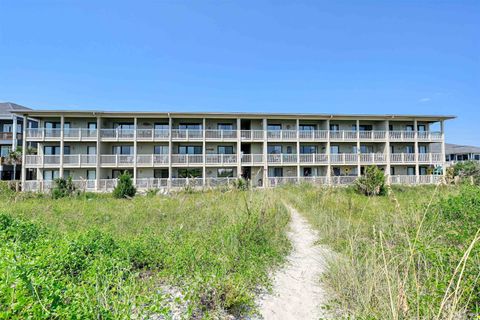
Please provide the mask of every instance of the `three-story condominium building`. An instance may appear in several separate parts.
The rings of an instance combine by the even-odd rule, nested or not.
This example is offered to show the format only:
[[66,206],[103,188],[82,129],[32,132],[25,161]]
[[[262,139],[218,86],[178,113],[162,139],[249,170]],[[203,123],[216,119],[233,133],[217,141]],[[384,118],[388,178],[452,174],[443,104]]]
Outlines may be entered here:
[[[344,184],[353,182],[363,171],[366,166],[377,165],[386,173],[389,183],[435,183],[441,175],[445,163],[444,122],[453,116],[285,114],[249,113],[115,112],[82,111],[26,111],[18,114],[39,119],[39,128],[25,128],[23,142],[38,142],[38,155],[23,155],[25,165],[22,169],[22,183],[24,190],[44,190],[50,187],[54,178],[71,176],[78,185],[88,190],[105,191],[112,189],[119,174],[125,170],[131,173],[137,188],[173,188],[193,184],[200,186],[215,186],[242,177],[250,180],[253,186],[271,186],[287,182],[308,181],[323,184]],[[36,169],[36,180],[27,180],[26,169]],[[442,145],[440,152],[432,152],[431,146],[434,142]]]

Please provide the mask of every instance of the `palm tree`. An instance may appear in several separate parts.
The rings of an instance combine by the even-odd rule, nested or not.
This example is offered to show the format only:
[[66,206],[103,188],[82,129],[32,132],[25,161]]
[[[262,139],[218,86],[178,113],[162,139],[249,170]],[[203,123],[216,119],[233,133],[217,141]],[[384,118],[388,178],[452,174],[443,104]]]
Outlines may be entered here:
[[11,150],[7,156],[7,162],[13,165],[13,178],[10,180],[15,180],[16,178],[16,169],[17,163],[21,162],[22,156],[22,149],[21,147],[17,147],[15,150]]

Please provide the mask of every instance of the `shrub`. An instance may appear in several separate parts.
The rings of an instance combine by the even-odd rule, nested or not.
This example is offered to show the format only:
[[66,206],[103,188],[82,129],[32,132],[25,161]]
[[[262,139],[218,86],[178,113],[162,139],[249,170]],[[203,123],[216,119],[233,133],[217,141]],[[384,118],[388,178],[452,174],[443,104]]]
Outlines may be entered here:
[[55,179],[55,186],[52,191],[52,197],[53,199],[57,199],[65,197],[74,195],[75,193],[75,187],[73,183],[72,178],[70,175],[67,179],[63,178],[59,178]]
[[370,166],[365,169],[364,175],[359,178],[355,181],[355,184],[357,191],[368,196],[383,195],[385,192],[385,176],[383,172],[376,166]]
[[464,162],[460,162],[456,164],[455,165],[453,171],[454,169],[454,175],[459,177],[462,179],[472,179],[473,183],[477,185],[480,185],[480,163],[475,161],[466,161]]
[[248,181],[243,178],[237,178],[233,183],[233,185],[236,189],[241,190],[247,190],[249,186],[249,185]]
[[133,183],[131,175],[126,171],[118,177],[118,181],[117,185],[113,191],[113,196],[116,198],[129,198],[134,197],[136,193],[136,189],[133,185]]

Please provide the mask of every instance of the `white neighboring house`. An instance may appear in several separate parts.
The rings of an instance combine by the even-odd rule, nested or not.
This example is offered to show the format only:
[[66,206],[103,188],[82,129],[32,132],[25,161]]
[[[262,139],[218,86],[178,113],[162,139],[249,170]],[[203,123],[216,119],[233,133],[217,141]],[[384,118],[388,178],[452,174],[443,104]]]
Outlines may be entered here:
[[[447,165],[452,165],[458,162],[467,161],[480,161],[480,147],[474,146],[462,145],[445,143],[445,153]],[[432,146],[432,150],[439,151],[442,145],[437,144]]]
[[[15,150],[18,146],[22,146],[22,142],[23,136],[22,132],[23,128],[23,121],[24,117],[15,113],[17,112],[23,113],[27,111],[31,111],[31,109],[25,107],[14,103],[6,102],[4,103],[0,103],[0,180],[13,180],[13,165],[8,160],[8,155],[11,150]],[[18,163],[16,170],[16,179],[20,179],[21,169],[21,163]],[[29,119],[28,127],[36,127],[37,122],[35,120]]]
[[[445,150],[433,151],[430,146],[436,143],[444,146],[444,122],[455,117],[438,115],[372,115],[241,113],[131,112],[32,110],[16,114],[39,119],[39,128],[25,128],[24,143],[38,142],[38,155],[23,155],[25,166],[22,170],[22,189],[32,191],[49,189],[56,177],[71,177],[78,186],[93,191],[109,191],[115,186],[118,175],[124,171],[130,172],[138,189],[183,187],[188,184],[207,187],[229,183],[240,177],[250,180],[253,186],[267,187],[290,182],[310,182],[320,184],[350,184],[370,165],[377,165],[385,172],[389,183],[415,184],[434,183],[440,180],[441,175],[432,175],[445,167]],[[27,170],[36,170],[36,179],[30,181],[26,174]]]

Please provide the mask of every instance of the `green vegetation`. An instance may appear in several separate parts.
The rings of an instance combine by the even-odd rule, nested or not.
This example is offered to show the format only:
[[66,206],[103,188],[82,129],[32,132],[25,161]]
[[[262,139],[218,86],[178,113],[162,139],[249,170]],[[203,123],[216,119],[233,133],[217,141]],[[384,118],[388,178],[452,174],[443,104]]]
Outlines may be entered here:
[[136,193],[136,189],[133,183],[131,175],[126,170],[125,172],[121,174],[118,178],[118,182],[112,193],[114,197],[118,199],[125,198],[129,198],[134,197]]
[[385,192],[385,176],[384,172],[374,165],[366,167],[364,175],[363,175],[355,181],[355,185],[359,193],[369,196],[383,195]]
[[51,194],[53,199],[57,199],[65,197],[73,196],[75,193],[75,187],[73,183],[72,178],[70,175],[67,179],[63,178],[59,178],[55,179],[55,184],[53,189],[52,190]]
[[480,245],[479,241],[480,219],[480,188],[472,186],[450,187],[434,186],[412,187],[399,187],[389,190],[387,197],[367,197],[360,195],[352,188],[321,189],[308,185],[286,187],[279,191],[282,198],[290,202],[320,231],[321,241],[339,253],[331,262],[324,280],[335,298],[332,304],[347,316],[363,319],[444,319],[471,318],[473,314],[480,314]]
[[473,183],[473,184],[480,185],[480,162],[476,161],[464,161],[466,162],[462,162],[456,163],[453,167],[453,174],[461,179],[461,180]]
[[214,191],[166,196],[135,197],[129,201],[114,198],[110,195],[83,194],[78,196],[53,199],[47,196],[1,192],[0,207],[0,318],[73,318],[77,319],[146,318],[160,315],[205,318],[225,317],[225,313],[235,314],[248,313],[253,303],[254,293],[259,285],[268,285],[268,270],[282,261],[289,248],[285,230],[288,222],[288,214],[283,206],[278,205],[270,192],[255,192],[231,190],[227,192]]

